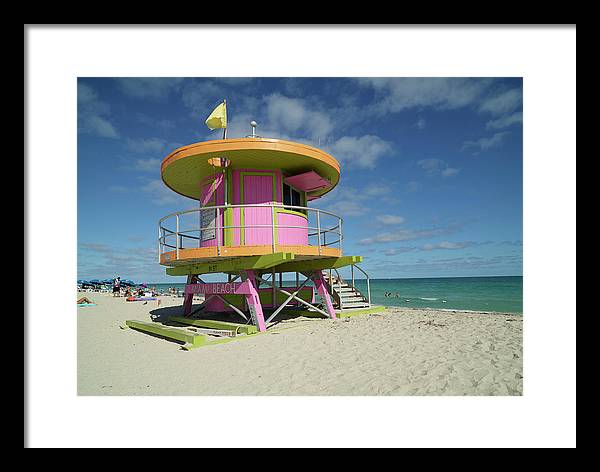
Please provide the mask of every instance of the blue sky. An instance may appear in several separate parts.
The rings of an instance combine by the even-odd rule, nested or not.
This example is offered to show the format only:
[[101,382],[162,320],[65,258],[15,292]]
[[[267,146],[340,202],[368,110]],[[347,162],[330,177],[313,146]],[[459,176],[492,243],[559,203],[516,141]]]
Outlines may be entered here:
[[206,117],[223,98],[227,99],[230,138],[250,134],[250,120],[258,121],[258,135],[300,141],[322,148],[339,160],[342,167],[340,186],[313,204],[344,217],[344,254],[364,256],[363,266],[373,278],[522,275],[522,79],[511,78],[79,78],[78,83],[78,278],[108,278],[118,275],[141,282],[182,282],[180,278],[168,277],[157,261],[157,220],[172,212],[196,207],[196,202],[170,191],[160,180],[160,162],[170,151],[182,145],[220,137],[220,129],[212,132],[203,124]]

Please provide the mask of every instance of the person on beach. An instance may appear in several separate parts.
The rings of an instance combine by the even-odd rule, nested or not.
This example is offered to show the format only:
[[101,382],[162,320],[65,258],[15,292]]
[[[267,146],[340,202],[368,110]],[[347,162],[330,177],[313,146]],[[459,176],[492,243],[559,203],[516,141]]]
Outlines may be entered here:
[[113,297],[120,296],[120,278],[119,276],[115,278],[113,282]]

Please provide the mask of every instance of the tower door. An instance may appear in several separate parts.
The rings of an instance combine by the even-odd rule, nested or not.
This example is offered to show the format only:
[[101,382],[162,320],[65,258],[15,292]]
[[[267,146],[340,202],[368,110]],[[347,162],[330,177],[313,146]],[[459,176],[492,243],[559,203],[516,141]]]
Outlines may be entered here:
[[[200,247],[223,245],[223,230],[221,229],[223,225],[223,210],[212,209],[200,210],[200,225],[203,229],[200,233]],[[201,192],[200,205],[202,208],[207,207],[213,207],[217,205],[223,205],[224,192],[223,191],[223,176],[219,175],[215,178],[211,179],[201,184]]]
[[[271,207],[266,208],[254,207],[245,207],[243,211],[244,240],[243,245],[271,245],[273,242],[272,211]],[[275,202],[275,175],[271,173],[259,174],[242,174],[242,179],[243,193],[242,191],[243,204],[267,204]],[[256,227],[256,225],[266,225],[263,227]]]

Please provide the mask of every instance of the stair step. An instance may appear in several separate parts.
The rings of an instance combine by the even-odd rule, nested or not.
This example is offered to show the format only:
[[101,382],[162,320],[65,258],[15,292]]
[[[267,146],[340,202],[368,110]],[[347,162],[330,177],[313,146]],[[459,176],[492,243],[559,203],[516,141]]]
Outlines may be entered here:
[[359,293],[353,293],[349,295],[343,294],[340,297],[340,298],[345,301],[346,300],[350,301],[351,300],[362,300],[366,299]]
[[363,301],[364,302],[347,303],[343,303],[342,305],[343,309],[352,308],[368,307],[369,305],[367,302]]

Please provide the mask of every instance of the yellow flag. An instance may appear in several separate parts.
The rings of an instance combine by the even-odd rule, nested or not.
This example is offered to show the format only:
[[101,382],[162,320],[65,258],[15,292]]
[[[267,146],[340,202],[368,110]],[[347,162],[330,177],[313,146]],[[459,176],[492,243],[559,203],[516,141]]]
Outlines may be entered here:
[[227,127],[227,119],[226,104],[227,103],[223,102],[214,109],[205,122],[208,128],[212,130]]

